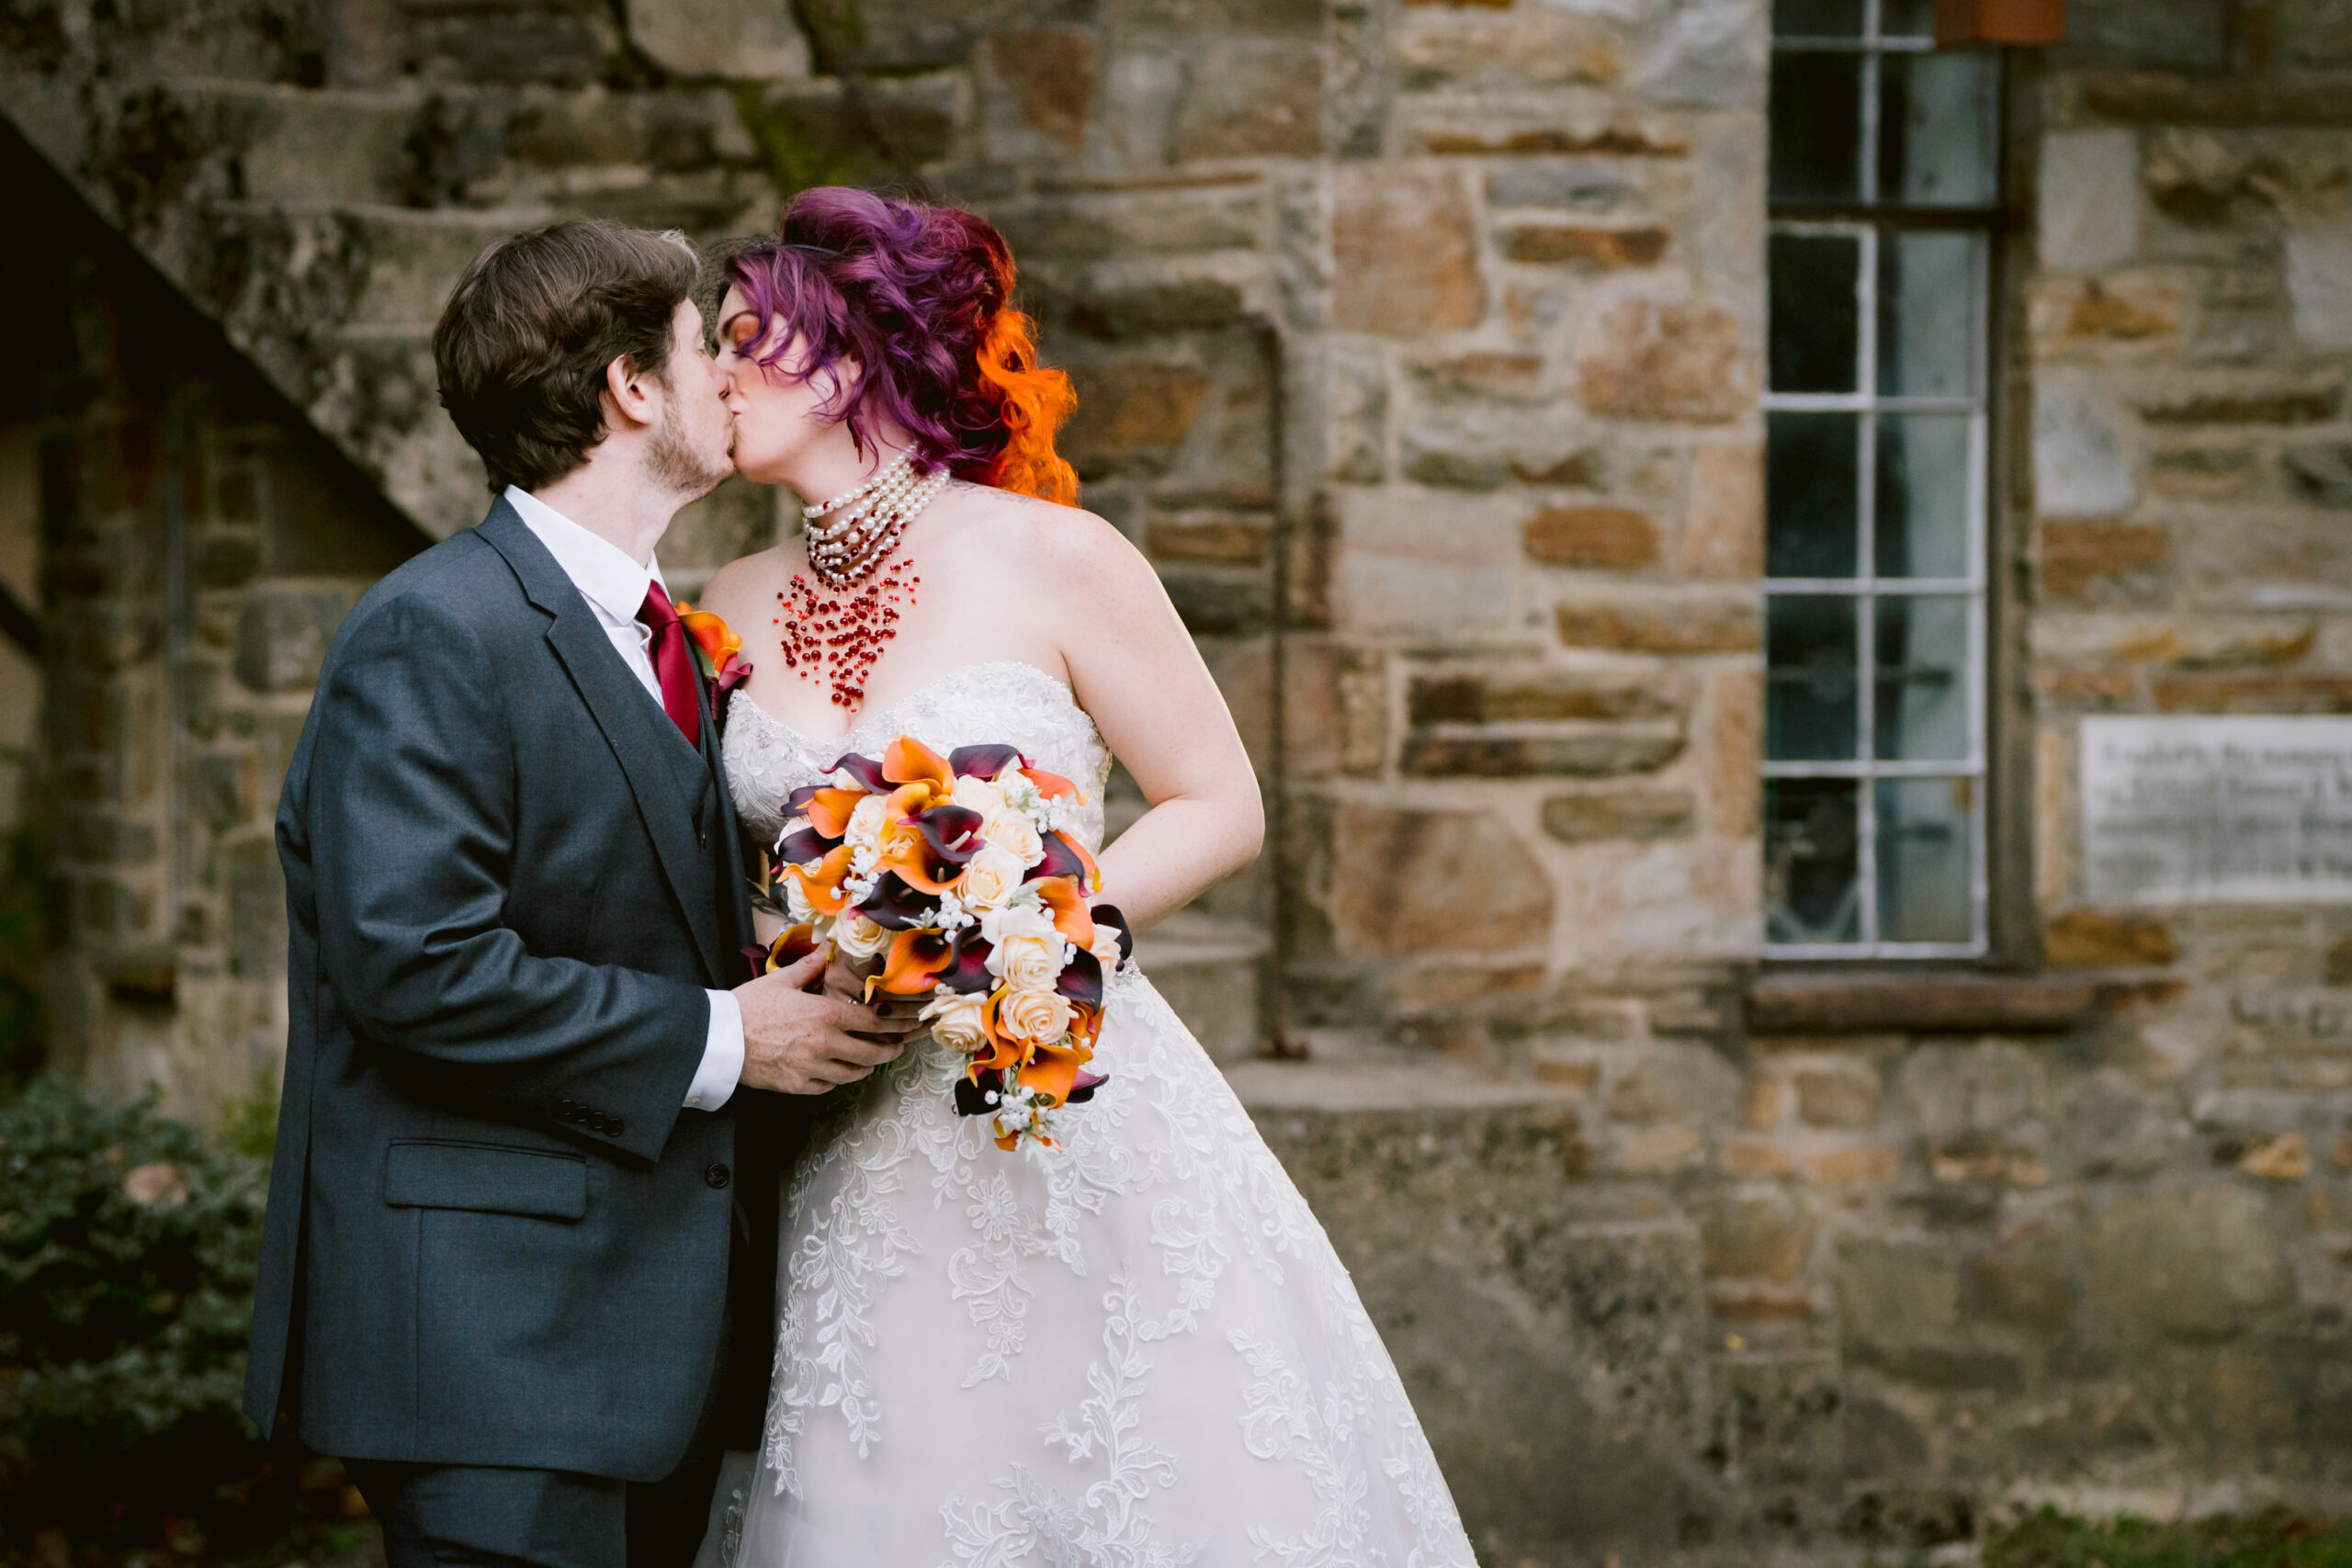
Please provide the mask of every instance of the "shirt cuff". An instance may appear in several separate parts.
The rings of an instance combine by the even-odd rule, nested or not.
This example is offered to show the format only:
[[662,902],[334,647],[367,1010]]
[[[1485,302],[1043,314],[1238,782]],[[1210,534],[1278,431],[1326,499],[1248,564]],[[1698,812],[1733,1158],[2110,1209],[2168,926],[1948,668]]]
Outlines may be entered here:
[[739,1000],[729,991],[710,989],[708,1027],[705,1052],[684,1103],[685,1109],[715,1112],[725,1106],[740,1080],[745,1055],[744,1034]]

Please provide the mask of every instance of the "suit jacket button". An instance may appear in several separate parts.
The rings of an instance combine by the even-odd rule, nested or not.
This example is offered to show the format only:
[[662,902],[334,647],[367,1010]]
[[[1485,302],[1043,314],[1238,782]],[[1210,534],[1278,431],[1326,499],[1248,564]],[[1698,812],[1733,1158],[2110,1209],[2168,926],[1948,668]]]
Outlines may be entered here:
[[625,1124],[622,1119],[616,1116],[610,1116],[605,1119],[605,1129],[610,1136],[617,1137],[623,1133]]
[[707,1185],[715,1190],[724,1189],[729,1184],[731,1178],[729,1168],[724,1163],[714,1162],[707,1168],[704,1176]]

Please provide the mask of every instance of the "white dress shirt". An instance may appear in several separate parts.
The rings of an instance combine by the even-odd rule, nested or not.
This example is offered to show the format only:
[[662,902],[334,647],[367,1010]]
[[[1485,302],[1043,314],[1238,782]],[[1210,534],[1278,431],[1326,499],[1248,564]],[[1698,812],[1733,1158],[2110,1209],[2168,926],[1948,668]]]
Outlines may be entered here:
[[[651,628],[637,617],[650,586],[663,581],[651,556],[641,566],[610,542],[571,521],[526,491],[509,485],[503,497],[553,557],[594,613],[621,658],[658,708],[662,702],[659,681],[650,654]],[[686,1108],[715,1112],[726,1104],[740,1078],[746,1052],[740,1005],[729,990],[709,990],[710,1012],[705,1054],[684,1103]]]

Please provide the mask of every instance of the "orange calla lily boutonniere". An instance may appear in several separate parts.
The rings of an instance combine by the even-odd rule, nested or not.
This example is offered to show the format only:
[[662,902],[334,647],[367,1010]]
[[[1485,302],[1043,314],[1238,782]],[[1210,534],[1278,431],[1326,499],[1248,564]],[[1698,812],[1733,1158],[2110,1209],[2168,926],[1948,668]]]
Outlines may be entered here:
[[698,671],[707,688],[715,722],[723,728],[728,705],[725,697],[752,676],[752,667],[740,658],[743,640],[715,613],[695,610],[684,600],[673,604],[694,650]]
[[822,941],[874,966],[866,992],[922,998],[934,1038],[970,1058],[954,1090],[960,1112],[991,1118],[997,1146],[1043,1156],[1060,1147],[1051,1130],[1059,1111],[1090,1100],[1108,1079],[1087,1069],[1102,1026],[1106,982],[1131,961],[1132,940],[1116,908],[1089,901],[1101,877],[1076,829],[1082,798],[1069,779],[1032,767],[1015,748],[1000,744],[959,748],[945,757],[902,735],[877,760],[852,752],[834,762],[830,782],[795,791],[766,875],[794,922],[763,957],[775,968]]

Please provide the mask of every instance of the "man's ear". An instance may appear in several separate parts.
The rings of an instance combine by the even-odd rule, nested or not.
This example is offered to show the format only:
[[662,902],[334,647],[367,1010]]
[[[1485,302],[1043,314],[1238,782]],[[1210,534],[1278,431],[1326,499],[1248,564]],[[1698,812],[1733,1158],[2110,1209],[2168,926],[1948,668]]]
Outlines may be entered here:
[[631,355],[622,355],[607,364],[602,397],[611,406],[614,417],[607,420],[608,425],[620,422],[639,425],[653,424],[657,416],[657,402],[652,379],[639,373]]

